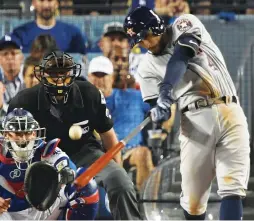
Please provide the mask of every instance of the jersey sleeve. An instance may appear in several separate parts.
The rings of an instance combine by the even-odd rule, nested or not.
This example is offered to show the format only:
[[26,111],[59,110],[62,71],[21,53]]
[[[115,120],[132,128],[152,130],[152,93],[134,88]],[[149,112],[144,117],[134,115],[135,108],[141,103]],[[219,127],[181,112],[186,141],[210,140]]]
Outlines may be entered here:
[[160,81],[158,78],[155,78],[153,72],[152,67],[150,67],[149,61],[144,57],[137,70],[137,80],[140,85],[141,94],[142,94],[143,101],[145,101],[153,99],[158,98],[159,94],[158,83],[159,85]]
[[97,97],[96,101],[95,99],[96,104],[95,105],[97,110],[95,122],[95,130],[99,133],[103,133],[109,131],[113,126],[113,121],[112,121],[109,109],[106,106],[106,100],[102,92],[98,90]]
[[201,42],[202,40],[204,30],[204,26],[200,20],[194,15],[190,14],[186,14],[177,18],[173,24],[172,23],[173,35],[173,43],[175,44],[180,37],[184,35],[189,35],[194,37],[199,41]]

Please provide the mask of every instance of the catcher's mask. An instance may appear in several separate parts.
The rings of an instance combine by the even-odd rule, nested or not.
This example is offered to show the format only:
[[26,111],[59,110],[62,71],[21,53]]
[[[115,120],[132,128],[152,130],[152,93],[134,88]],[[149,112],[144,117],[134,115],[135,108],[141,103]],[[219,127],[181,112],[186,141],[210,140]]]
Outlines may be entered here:
[[[46,91],[49,95],[51,102],[55,104],[66,103],[67,101],[70,88],[76,78],[80,76],[81,70],[81,64],[76,64],[71,56],[64,52],[58,51],[53,51],[44,57],[42,63],[34,68],[34,74],[37,79],[44,85]],[[60,97],[62,99],[56,99]]]
[[19,169],[26,169],[31,163],[34,156],[35,151],[39,146],[43,144],[45,139],[46,129],[40,127],[38,123],[33,117],[31,113],[21,108],[16,108],[6,116],[2,124],[3,129],[1,132],[3,135],[3,147],[6,155],[9,151],[16,164]]

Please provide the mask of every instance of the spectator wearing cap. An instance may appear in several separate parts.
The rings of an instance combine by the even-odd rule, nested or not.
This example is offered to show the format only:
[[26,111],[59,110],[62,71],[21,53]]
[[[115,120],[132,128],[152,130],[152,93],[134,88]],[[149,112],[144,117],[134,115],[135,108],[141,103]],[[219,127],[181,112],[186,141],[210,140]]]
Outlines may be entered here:
[[[150,108],[148,104],[143,102],[140,91],[132,88],[120,89],[116,88],[112,88],[112,84],[114,80],[114,76],[113,72],[114,70],[112,62],[108,58],[103,56],[99,56],[92,59],[89,65],[88,72],[88,80],[103,92],[106,100],[107,106],[112,117],[114,124],[114,129],[117,135],[119,140],[121,140],[128,135],[130,131],[138,125],[144,119],[146,114]],[[133,138],[126,146],[123,152],[124,164],[128,168],[131,166],[135,166],[137,169],[136,180],[136,185],[138,190],[140,190],[142,185],[147,178],[154,167],[152,162],[152,158],[151,151],[147,147],[143,146],[143,138],[141,132]]]
[[55,40],[59,49],[65,52],[72,53],[79,53],[85,55],[86,53],[86,38],[81,32],[78,27],[61,21],[56,21],[56,12],[59,6],[59,0],[32,0],[32,4],[35,10],[36,14],[36,19],[18,27],[14,29],[12,35],[19,39],[23,47],[23,53],[29,53],[33,42],[36,37],[42,34],[48,34],[52,36]]
[[10,101],[19,91],[23,89],[23,77],[22,73],[23,61],[24,57],[22,51],[22,47],[19,41],[14,37],[8,36],[10,35],[5,35],[0,41],[0,62],[2,74],[3,82],[5,87],[4,100],[4,108],[7,112],[7,107]]
[[99,46],[104,56],[108,57],[110,52],[111,52],[111,49],[117,46],[118,47],[120,47],[128,51],[129,49],[129,45],[127,36],[125,32],[124,33],[123,25],[119,22],[111,22],[104,25],[103,34],[99,42]]
[[91,60],[88,70],[88,80],[93,84],[100,90],[101,90],[105,97],[109,97],[112,93],[113,75],[114,71],[113,66],[111,62],[108,58],[103,56],[99,56]]
[[124,54],[128,53],[129,55],[129,73],[135,77],[138,65],[143,56],[142,52],[141,54],[141,49],[137,47],[130,51],[130,46],[128,40],[128,38],[124,30],[123,25],[122,23],[118,22],[111,22],[104,25],[104,31],[102,36],[99,42],[99,46],[104,56],[109,57],[112,52],[116,47],[120,47],[123,51]]

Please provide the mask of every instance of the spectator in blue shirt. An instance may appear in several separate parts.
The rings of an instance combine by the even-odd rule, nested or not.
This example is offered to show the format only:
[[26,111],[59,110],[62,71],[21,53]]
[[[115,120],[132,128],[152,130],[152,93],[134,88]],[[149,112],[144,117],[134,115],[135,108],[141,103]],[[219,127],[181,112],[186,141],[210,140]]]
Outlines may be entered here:
[[[114,129],[116,133],[119,140],[121,140],[127,136],[134,128],[144,120],[145,116],[149,109],[149,105],[143,102],[140,91],[133,88],[120,89],[116,88],[112,89],[113,79],[114,81],[113,74],[114,69],[112,62],[108,58],[103,56],[99,56],[92,59],[89,65],[88,72],[88,80],[98,88],[102,91],[106,99],[107,107],[112,117],[114,124]],[[141,131],[140,133],[127,143],[123,152],[124,166],[134,166],[137,168],[136,181],[136,185],[138,190],[140,190],[142,185],[147,178],[154,167],[152,162],[152,158],[151,151],[147,147],[143,146],[143,139]]]
[[50,34],[55,40],[59,49],[66,52],[71,53],[75,53],[86,54],[86,38],[76,26],[59,21],[56,20],[56,12],[59,5],[58,0],[33,0],[32,3],[34,7],[36,14],[36,20],[29,22],[14,29],[12,35],[13,36],[17,37],[20,41],[23,47],[23,52],[26,53],[30,52],[31,46],[35,38],[40,35],[45,34]]

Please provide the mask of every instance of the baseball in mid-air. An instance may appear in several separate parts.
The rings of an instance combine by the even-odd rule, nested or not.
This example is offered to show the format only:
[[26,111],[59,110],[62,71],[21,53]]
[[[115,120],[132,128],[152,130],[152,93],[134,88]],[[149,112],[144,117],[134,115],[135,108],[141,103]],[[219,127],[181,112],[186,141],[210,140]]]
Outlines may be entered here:
[[78,125],[72,125],[69,130],[69,137],[73,140],[79,140],[82,136],[82,128]]

